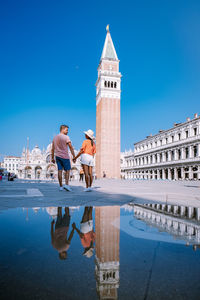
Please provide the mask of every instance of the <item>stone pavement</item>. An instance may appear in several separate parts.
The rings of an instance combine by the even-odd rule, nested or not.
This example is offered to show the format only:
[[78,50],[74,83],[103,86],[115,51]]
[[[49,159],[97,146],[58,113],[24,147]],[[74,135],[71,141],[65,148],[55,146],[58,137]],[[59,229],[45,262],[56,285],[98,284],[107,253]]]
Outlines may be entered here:
[[94,190],[87,193],[83,192],[84,184],[77,181],[70,182],[74,192],[59,191],[58,184],[51,182],[45,182],[17,180],[13,182],[4,181],[0,182],[0,210],[19,207],[37,207],[60,206],[84,206],[88,205],[93,206],[118,205],[123,205],[129,203],[161,203],[176,204],[188,206],[200,207],[200,182],[190,181],[150,181],[144,180],[138,181],[126,180],[112,180],[106,179],[104,180],[96,180],[94,183]]

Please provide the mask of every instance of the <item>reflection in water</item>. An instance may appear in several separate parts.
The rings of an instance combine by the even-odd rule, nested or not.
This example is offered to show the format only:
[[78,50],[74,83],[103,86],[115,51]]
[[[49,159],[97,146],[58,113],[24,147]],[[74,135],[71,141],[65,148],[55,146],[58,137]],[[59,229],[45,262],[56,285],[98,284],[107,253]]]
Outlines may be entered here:
[[[99,207],[95,208],[95,223],[96,233],[94,232],[93,225],[93,215],[92,217],[93,207],[85,207],[82,218],[80,222],[80,229],[77,227],[75,221],[72,225],[72,230],[68,238],[67,238],[70,222],[70,217],[69,208],[65,207],[63,216],[61,207],[57,207],[57,218],[55,223],[54,219],[51,223],[51,238],[53,247],[59,252],[59,259],[66,259],[68,250],[75,230],[80,238],[81,243],[84,249],[83,255],[90,259],[93,255],[95,239],[96,237],[96,248],[95,271],[97,286],[97,292],[100,299],[117,299],[117,290],[119,286],[119,238],[120,208],[119,206],[111,207]],[[53,218],[55,218],[55,208],[50,211]],[[55,225],[55,232],[54,229],[54,223]]]
[[[95,228],[96,233],[94,232],[93,217],[93,207],[86,206],[84,209],[82,218],[80,221],[80,229],[73,221],[71,228],[72,228],[69,237],[68,236],[70,225],[71,216],[70,215],[71,207],[50,207],[46,208],[47,213],[52,217],[51,226],[51,245],[58,251],[60,260],[65,260],[67,257],[67,252],[73,239],[74,231],[78,234],[82,245],[84,249],[83,255],[89,259],[93,256],[95,240],[96,240],[95,274],[97,292],[100,299],[117,299],[117,290],[119,287],[119,251],[120,229],[120,206],[106,207],[95,207]],[[34,208],[34,212],[39,212],[39,208],[37,208],[37,211]]]
[[174,239],[178,239],[185,240],[187,246],[191,244],[193,245],[193,250],[197,250],[197,248],[200,248],[200,208],[181,206],[176,205],[158,204],[148,204],[140,205],[138,204],[133,207],[134,212],[134,216],[138,219],[145,221],[149,225],[151,225],[159,229],[159,231],[164,231],[168,233],[174,237]]
[[93,220],[92,215],[93,207],[89,206],[91,207],[85,207],[82,219],[80,225],[80,230],[77,228],[75,223],[73,223],[73,227],[77,232],[80,238],[82,246],[83,246],[84,250],[83,255],[89,258],[92,256],[93,256],[94,245],[95,239],[95,234],[93,228]]
[[[97,283],[97,291],[100,299],[117,299],[117,289],[119,286],[119,235],[120,209],[119,205],[112,207],[96,207],[95,212],[96,243],[96,264],[95,271]],[[112,225],[118,221],[118,226],[114,226]]]
[[[200,258],[200,251],[192,251],[200,249],[200,210],[196,208],[158,204],[146,205],[126,205],[120,208],[116,206],[110,207],[57,207],[26,209],[9,210],[0,214],[0,271],[0,299],[45,299],[52,300],[68,298],[74,300],[104,299],[166,299],[170,298],[177,299],[186,299],[195,300],[199,298]],[[194,248],[182,246],[192,244]],[[145,298],[144,292],[148,290],[148,296]],[[120,256],[119,262],[119,248],[121,243]]]
[[[77,227],[75,221],[72,225],[72,230],[68,239],[67,238],[67,234],[69,229],[70,219],[69,208],[65,206],[65,212],[62,217],[62,207],[57,207],[57,220],[51,222],[51,233],[52,245],[59,253],[60,259],[66,259],[67,255],[67,252],[75,230],[78,234],[82,245],[84,249],[83,255],[89,258],[93,256],[95,237],[96,239],[96,247],[95,272],[97,284],[97,292],[100,299],[117,299],[117,289],[119,286],[119,248],[120,208],[119,206],[109,207],[99,207],[95,208],[95,223],[96,233],[94,232],[93,225],[93,215],[92,217],[93,207],[85,207],[82,218],[80,222],[80,229]],[[51,212],[52,217],[55,218],[55,208],[48,212]],[[52,229],[55,223],[55,231]]]
[[57,209],[59,208],[56,207],[47,207],[46,210],[49,215],[54,219],[58,218],[57,217],[57,213],[58,213]]
[[[69,249],[71,241],[73,237],[74,231],[74,227],[71,231],[69,238],[67,238],[68,232],[69,231],[70,219],[69,207],[65,207],[64,210],[64,215],[62,215],[62,207],[58,207],[57,210],[57,218],[55,223],[54,219],[51,223],[51,242],[53,247],[57,250],[59,254],[59,258],[64,261],[67,257],[67,250]],[[54,226],[55,224],[55,228],[54,230]]]

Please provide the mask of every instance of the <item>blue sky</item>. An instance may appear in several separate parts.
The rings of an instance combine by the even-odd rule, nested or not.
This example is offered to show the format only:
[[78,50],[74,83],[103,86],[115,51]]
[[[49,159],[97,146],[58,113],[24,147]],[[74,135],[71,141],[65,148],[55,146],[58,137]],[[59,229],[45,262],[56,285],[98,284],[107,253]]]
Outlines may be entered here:
[[0,16],[0,154],[19,155],[26,143],[26,137],[30,136],[30,147],[38,144],[41,148],[47,146],[57,132],[61,123],[67,123],[70,127],[69,135],[73,142],[75,148],[79,148],[83,137],[82,131],[90,128],[95,130],[96,107],[95,100],[95,84],[97,77],[97,70],[106,34],[106,25],[110,24],[111,35],[120,61],[120,70],[122,74],[121,123],[121,150],[133,148],[133,143],[142,139],[151,133],[155,134],[160,129],[170,128],[174,122],[180,122],[200,111],[200,1],[157,0],[117,1],[63,1],[24,0],[12,1],[1,1]]

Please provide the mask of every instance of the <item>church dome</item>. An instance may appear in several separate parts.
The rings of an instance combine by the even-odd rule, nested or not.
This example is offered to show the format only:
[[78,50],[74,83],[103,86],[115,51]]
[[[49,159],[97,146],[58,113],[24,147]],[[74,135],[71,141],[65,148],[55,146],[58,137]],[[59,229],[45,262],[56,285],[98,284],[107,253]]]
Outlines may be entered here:
[[38,211],[39,211],[40,207],[34,207],[33,210],[36,214]]
[[46,210],[49,215],[54,219],[57,217],[57,207],[47,207]]
[[32,155],[36,156],[40,156],[41,155],[41,151],[39,147],[36,145],[33,149],[31,153]]

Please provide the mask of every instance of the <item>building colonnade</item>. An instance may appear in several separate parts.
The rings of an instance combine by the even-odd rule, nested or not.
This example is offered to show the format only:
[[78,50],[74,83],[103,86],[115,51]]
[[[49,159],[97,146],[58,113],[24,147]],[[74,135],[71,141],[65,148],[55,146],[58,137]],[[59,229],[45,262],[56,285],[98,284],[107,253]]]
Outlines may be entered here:
[[165,131],[162,130],[154,136],[151,135],[142,141],[134,144],[134,152],[131,153],[125,156],[125,161],[124,170],[126,179],[154,179],[183,180],[187,179],[194,180],[200,180],[200,118],[196,113],[193,120],[189,119],[184,123],[175,124],[173,128]]
[[126,179],[144,179],[167,180],[165,179],[172,180],[182,180],[189,179],[191,180],[196,179],[200,180],[200,165],[195,165],[197,166],[190,166],[170,167],[160,168],[150,169],[146,169],[142,171],[135,171],[129,170],[131,171],[126,170]]

